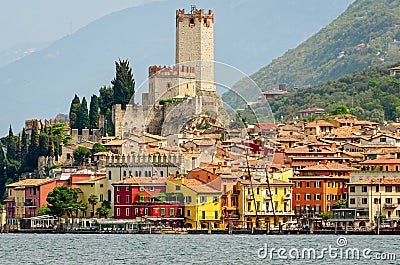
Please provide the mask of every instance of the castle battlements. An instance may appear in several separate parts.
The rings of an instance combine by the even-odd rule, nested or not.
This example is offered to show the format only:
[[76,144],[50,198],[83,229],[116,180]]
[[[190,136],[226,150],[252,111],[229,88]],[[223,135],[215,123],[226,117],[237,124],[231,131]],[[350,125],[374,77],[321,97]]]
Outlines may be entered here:
[[134,153],[131,155],[112,155],[106,157],[106,167],[147,167],[151,166],[158,167],[165,167],[178,166],[182,164],[183,160],[183,155],[181,154],[159,155],[161,154],[138,154]]
[[153,65],[148,68],[149,70],[149,77],[174,78],[186,78],[193,79],[196,77],[195,72],[195,67],[193,66],[182,65],[170,66],[161,66]]
[[[209,22],[215,23],[214,22],[214,10],[209,10],[207,15],[204,10],[204,9],[197,10],[195,6],[192,6],[190,13],[185,13],[185,9],[180,9],[176,10],[176,20],[177,24],[186,20],[191,24],[195,24],[196,20],[200,22],[201,23],[202,22],[206,24],[210,24],[208,26],[212,23]],[[207,21],[210,19],[210,22]]]

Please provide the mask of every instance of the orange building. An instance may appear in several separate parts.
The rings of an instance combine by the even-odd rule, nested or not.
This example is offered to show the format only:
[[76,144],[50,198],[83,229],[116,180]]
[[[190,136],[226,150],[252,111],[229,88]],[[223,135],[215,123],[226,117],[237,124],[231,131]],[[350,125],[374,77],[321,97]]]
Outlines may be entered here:
[[294,184],[292,195],[293,204],[292,205],[294,211],[297,216],[305,216],[310,217],[321,212],[331,212],[334,204],[335,203],[340,200],[347,200],[347,184],[349,181],[350,172],[358,170],[356,169],[342,164],[334,163],[310,166],[299,170],[298,174],[291,178],[290,179]]

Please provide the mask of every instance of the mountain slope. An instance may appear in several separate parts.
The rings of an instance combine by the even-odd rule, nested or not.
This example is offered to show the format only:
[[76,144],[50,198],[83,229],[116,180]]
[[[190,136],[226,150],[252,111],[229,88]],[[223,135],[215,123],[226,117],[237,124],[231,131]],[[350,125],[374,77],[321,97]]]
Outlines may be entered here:
[[[268,65],[251,76],[260,87],[264,90],[272,89],[280,84],[286,83],[288,88],[299,87],[321,84],[326,81],[335,79],[343,75],[372,66],[393,64],[400,60],[400,42],[394,43],[395,39],[400,40],[400,1],[390,0],[358,0],[349,6],[346,11],[330,24],[296,48],[288,51],[282,56],[274,60]],[[232,94],[225,94],[224,99],[232,104],[236,101]]]
[[282,117],[285,119],[291,119],[299,115],[297,111],[312,107],[325,108],[327,113],[329,113],[338,106],[343,105],[347,107],[350,113],[360,118],[382,123],[386,120],[389,121],[394,121],[400,117],[400,76],[399,72],[396,76],[391,76],[389,69],[392,66],[378,66],[346,75],[336,80],[327,82],[317,86],[308,88],[306,87],[291,92],[277,99],[273,99],[269,100],[270,106],[276,117]]

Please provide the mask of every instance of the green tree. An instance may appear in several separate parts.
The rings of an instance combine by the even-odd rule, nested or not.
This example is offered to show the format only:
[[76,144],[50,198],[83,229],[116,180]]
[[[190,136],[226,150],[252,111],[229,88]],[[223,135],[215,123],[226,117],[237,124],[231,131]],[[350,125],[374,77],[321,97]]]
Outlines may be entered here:
[[58,186],[53,189],[53,191],[49,192],[46,201],[48,202],[48,206],[50,209],[52,214],[60,218],[62,216],[66,214],[70,208],[74,206],[77,202],[78,197],[78,193],[75,189],[67,187],[68,186]]
[[101,205],[101,207],[100,207],[96,210],[96,214],[101,218],[107,218],[110,212],[111,208],[111,203],[108,201],[103,201]]
[[39,136],[39,156],[49,156],[50,154],[50,141],[49,136],[45,133],[41,133]]
[[91,154],[91,150],[83,146],[78,146],[73,152],[74,159],[77,164],[79,165],[83,165],[87,160],[90,156]]
[[28,150],[28,154],[26,157],[26,161],[23,162],[26,166],[26,167],[24,171],[33,171],[38,166],[39,148],[39,130],[38,125],[39,127],[38,121],[34,121],[31,135],[30,144]]
[[100,128],[99,127],[99,101],[97,96],[96,95],[92,95],[90,102],[89,115],[89,127],[91,130]]
[[11,160],[15,160],[16,156],[16,149],[17,145],[16,140],[14,136],[13,131],[11,126],[10,124],[9,131],[7,142],[7,159]]
[[344,105],[340,105],[338,106],[333,110],[331,112],[332,115],[344,115],[349,113],[349,112],[346,106]]
[[117,62],[115,62],[116,70],[116,74],[115,78],[111,82],[113,86],[114,94],[114,104],[121,104],[122,109],[126,109],[126,105],[132,100],[134,100],[135,88],[135,81],[133,77],[132,69],[130,68],[128,60],[120,60]]
[[107,151],[105,147],[100,143],[98,143],[98,142],[94,144],[91,151],[92,155],[93,155],[100,152],[105,152]]
[[70,128],[73,129],[79,129],[79,119],[80,121],[79,114],[81,106],[81,105],[79,97],[75,94],[75,96],[71,103],[69,114],[70,124]]
[[44,205],[38,209],[38,216],[47,215],[53,214],[52,213],[52,212],[48,205],[46,204]]
[[23,161],[25,159],[28,152],[28,137],[26,133],[25,129],[24,127],[22,131],[21,142],[21,160]]
[[94,208],[96,204],[97,204],[99,200],[97,196],[93,194],[91,194],[88,199],[88,203],[92,206],[91,215],[92,218],[94,215]]
[[333,204],[333,209],[336,209],[343,208],[347,207],[347,200],[340,200],[336,202]]
[[111,110],[113,104],[114,98],[113,100],[114,95],[114,91],[113,88],[104,86],[102,88],[101,86],[99,93],[100,93],[99,102],[100,114],[105,115],[106,115],[107,111],[107,110]]
[[79,112],[79,127],[78,125],[79,133],[83,132],[82,131],[82,129],[88,129],[90,125],[89,124],[89,118],[87,102],[85,97],[83,97],[80,107]]

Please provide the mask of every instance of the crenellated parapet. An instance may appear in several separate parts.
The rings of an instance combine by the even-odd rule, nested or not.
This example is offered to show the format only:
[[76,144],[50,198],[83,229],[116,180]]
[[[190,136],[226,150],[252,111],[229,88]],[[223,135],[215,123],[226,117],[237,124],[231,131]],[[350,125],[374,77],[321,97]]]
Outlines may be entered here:
[[185,9],[180,9],[176,10],[176,24],[186,21],[193,24],[197,21],[201,23],[206,23],[204,24],[210,23],[214,23],[214,10],[209,10],[208,13],[205,13],[204,9],[197,10],[195,6],[192,6],[190,13],[185,13]]
[[169,167],[173,166],[180,167],[183,162],[183,154],[171,154],[167,155],[163,154],[164,155],[158,154],[138,154],[134,153],[130,155],[111,155],[106,157],[106,167],[152,167],[150,166],[159,167]]

